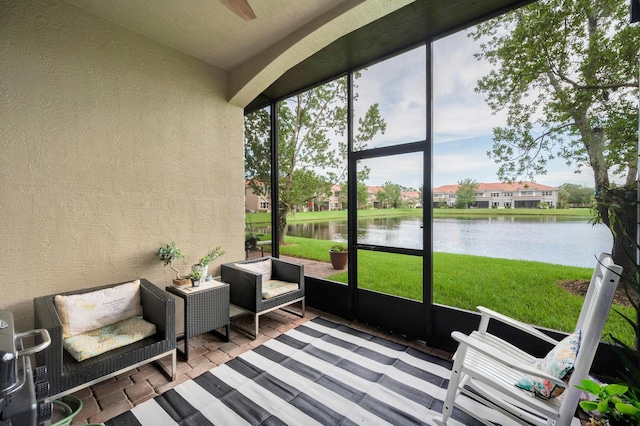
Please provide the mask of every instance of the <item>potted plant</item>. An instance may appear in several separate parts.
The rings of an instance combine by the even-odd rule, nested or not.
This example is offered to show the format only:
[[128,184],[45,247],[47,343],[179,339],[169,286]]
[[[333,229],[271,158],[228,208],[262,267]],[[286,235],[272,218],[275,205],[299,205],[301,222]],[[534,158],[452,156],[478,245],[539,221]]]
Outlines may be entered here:
[[180,250],[178,246],[173,242],[157,249],[156,254],[161,261],[163,261],[164,265],[169,267],[176,272],[176,278],[173,279],[173,283],[177,285],[186,285],[191,281],[186,277],[181,277],[179,271],[172,264],[177,260],[183,258],[183,255]]
[[333,245],[329,251],[331,263],[334,269],[340,270],[345,269],[348,261],[348,255],[347,246],[341,243]]
[[579,403],[580,407],[588,413],[598,412],[597,416],[591,417],[589,425],[636,425],[640,424],[640,390],[634,389],[630,389],[627,385],[621,384],[599,384],[594,381],[583,379],[582,386],[575,385],[577,388],[595,396],[595,400],[586,400]]
[[259,238],[254,234],[251,220],[249,217],[245,224],[245,249],[247,250],[252,249],[256,249]]
[[188,276],[191,281],[193,287],[198,287],[200,284],[202,277],[203,277],[201,268],[196,270],[192,270]]
[[208,277],[208,265],[213,261],[225,254],[225,251],[221,249],[221,246],[218,246],[213,249],[209,250],[209,252],[199,260],[196,264],[192,265],[192,270],[200,270],[202,274],[202,278]]
[[245,249],[256,249],[257,247],[257,243],[260,239],[254,234],[250,233],[246,235],[245,240]]

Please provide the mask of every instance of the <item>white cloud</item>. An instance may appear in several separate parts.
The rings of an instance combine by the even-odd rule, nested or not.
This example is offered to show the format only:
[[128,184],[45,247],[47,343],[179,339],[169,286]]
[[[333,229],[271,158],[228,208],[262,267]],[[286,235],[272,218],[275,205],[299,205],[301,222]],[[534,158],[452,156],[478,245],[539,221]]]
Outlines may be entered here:
[[[434,74],[433,122],[434,126],[433,164],[433,186],[454,184],[463,179],[472,179],[478,182],[498,182],[497,172],[499,165],[486,155],[492,147],[492,128],[506,124],[506,113],[493,114],[482,94],[473,92],[478,80],[492,69],[486,61],[479,61],[472,55],[480,49],[464,31],[436,41],[433,48]],[[355,104],[355,114],[356,121],[369,105],[378,102],[382,116],[387,123],[387,133],[377,136],[367,144],[371,147],[421,140],[426,137],[426,77],[425,73],[426,49],[422,47],[363,70],[361,78],[356,81],[359,99]],[[422,182],[422,157],[408,159],[404,155],[380,159],[371,159],[364,162],[372,168],[368,185],[383,185],[387,180],[406,186],[418,187]],[[556,186],[569,182],[593,187],[593,175],[588,168],[578,175],[560,159],[549,163],[548,174],[534,177],[541,184]]]
[[460,32],[437,41],[433,44],[434,70],[434,132],[435,144],[454,139],[491,135],[493,127],[504,125],[506,118],[505,114],[493,114],[491,109],[487,106],[483,95],[473,92],[478,80],[492,69],[487,61],[479,61],[472,55],[480,50],[474,41],[466,36],[467,32]]
[[379,104],[381,115],[387,123],[387,130],[385,134],[378,134],[368,143],[369,147],[388,145],[392,143],[424,140],[426,136],[426,102],[425,98],[426,90],[426,74],[425,69],[426,49],[422,47],[370,67],[362,71],[362,76],[356,82],[358,87],[357,91],[359,98],[354,106],[354,115],[356,120],[364,114],[366,108],[375,103]]
[[459,96],[459,88],[467,89],[474,87],[478,79],[489,72],[491,69],[491,65],[484,61],[478,61],[473,55],[479,51],[477,44],[467,36],[467,31],[456,33],[436,41],[433,45],[433,52],[434,70],[438,70],[434,75],[434,88],[438,89],[439,94],[444,97],[454,97]]
[[593,173],[590,169],[582,169],[582,173],[575,173],[573,170],[567,169],[563,170],[551,171],[546,175],[536,178],[536,181],[551,186],[559,186],[565,183],[571,183],[583,186],[591,187],[595,187]]
[[495,168],[493,161],[485,157],[474,156],[474,157],[465,156],[462,152],[458,154],[435,155],[433,160],[434,168],[438,168],[438,173],[448,174],[455,173],[461,176],[461,178],[468,178],[467,173],[472,173],[478,170],[489,169]]
[[366,183],[372,186],[381,186],[388,181],[408,187],[412,187],[416,189],[422,184],[423,166],[423,156],[419,153],[414,154],[409,154],[399,155],[381,158],[374,158],[360,161],[358,169],[360,170],[365,166],[369,167],[371,171],[369,178]]

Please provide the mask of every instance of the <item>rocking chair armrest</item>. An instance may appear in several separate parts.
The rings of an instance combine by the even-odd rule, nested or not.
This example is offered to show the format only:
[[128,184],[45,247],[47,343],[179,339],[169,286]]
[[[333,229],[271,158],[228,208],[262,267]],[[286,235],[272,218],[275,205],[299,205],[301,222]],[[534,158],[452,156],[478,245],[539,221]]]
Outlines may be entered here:
[[455,330],[451,335],[460,344],[456,356],[460,353],[463,357],[466,356],[466,351],[470,348],[481,354],[492,359],[497,362],[521,373],[534,376],[544,380],[548,380],[556,385],[567,388],[567,383],[536,368],[532,365],[510,355],[502,350],[491,345],[473,335],[466,335]]
[[492,310],[482,306],[478,306],[477,308],[481,315],[480,325],[478,329],[479,333],[486,333],[490,320],[496,320],[522,331],[532,336],[556,346],[559,342],[528,324],[524,323]]

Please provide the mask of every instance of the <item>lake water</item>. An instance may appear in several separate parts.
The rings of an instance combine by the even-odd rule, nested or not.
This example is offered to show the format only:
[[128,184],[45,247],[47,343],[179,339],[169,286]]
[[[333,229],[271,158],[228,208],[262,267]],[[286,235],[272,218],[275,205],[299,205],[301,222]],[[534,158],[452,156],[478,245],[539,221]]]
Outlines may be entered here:
[[[591,225],[585,220],[573,220],[560,217],[528,217],[514,216],[510,217],[476,218],[470,219],[438,218],[433,220],[433,251],[441,252],[477,255],[511,259],[532,260],[550,263],[593,268],[596,255],[602,251],[610,252],[612,247],[612,236],[607,227],[601,224]],[[358,243],[367,244],[422,249],[422,218],[384,218],[361,220],[358,225]],[[325,223],[291,224],[288,229],[288,234],[302,237],[345,241],[347,234],[347,222],[330,222]]]

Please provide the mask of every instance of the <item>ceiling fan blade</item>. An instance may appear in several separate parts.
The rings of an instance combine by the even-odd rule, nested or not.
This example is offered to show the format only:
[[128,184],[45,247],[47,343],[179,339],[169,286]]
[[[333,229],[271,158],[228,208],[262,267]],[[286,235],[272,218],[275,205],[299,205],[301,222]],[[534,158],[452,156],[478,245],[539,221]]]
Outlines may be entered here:
[[257,18],[247,0],[219,0],[222,4],[239,16],[246,21],[249,21]]

